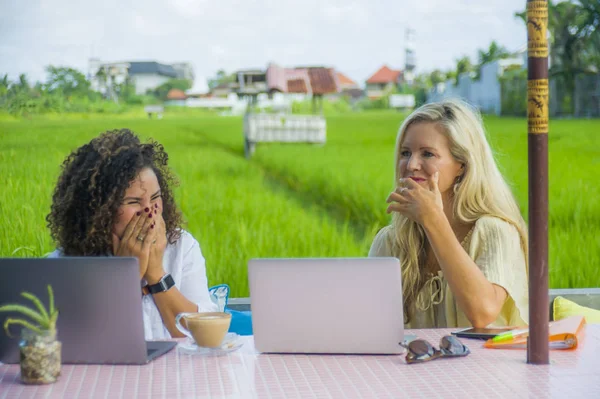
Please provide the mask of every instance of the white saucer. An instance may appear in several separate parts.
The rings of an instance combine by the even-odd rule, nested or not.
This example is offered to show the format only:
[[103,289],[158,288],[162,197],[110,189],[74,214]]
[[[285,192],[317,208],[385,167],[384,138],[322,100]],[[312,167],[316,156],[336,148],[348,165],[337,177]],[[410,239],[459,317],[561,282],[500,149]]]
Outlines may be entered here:
[[199,347],[193,340],[188,338],[186,341],[178,344],[178,349],[180,352],[192,355],[213,356],[220,356],[239,349],[244,344],[237,333],[228,333],[225,337],[220,347],[216,348]]

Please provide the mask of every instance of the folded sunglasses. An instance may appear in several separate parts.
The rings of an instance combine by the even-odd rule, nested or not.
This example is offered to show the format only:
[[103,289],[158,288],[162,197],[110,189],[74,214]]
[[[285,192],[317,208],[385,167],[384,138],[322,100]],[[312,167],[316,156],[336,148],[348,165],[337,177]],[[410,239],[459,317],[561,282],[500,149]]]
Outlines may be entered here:
[[424,362],[444,357],[463,357],[470,354],[470,350],[459,340],[453,336],[449,335],[441,338],[439,346],[441,348],[437,349],[427,341],[422,339],[416,339],[408,343],[400,343],[400,345],[407,349],[406,361],[410,364]]

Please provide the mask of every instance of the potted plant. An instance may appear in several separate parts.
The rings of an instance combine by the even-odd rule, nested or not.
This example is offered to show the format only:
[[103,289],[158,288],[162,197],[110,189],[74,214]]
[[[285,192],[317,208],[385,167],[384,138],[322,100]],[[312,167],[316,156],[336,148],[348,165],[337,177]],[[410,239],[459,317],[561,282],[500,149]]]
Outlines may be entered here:
[[7,317],[3,326],[7,335],[11,338],[10,325],[22,325],[20,345],[20,353],[21,381],[26,384],[46,384],[55,382],[61,371],[61,342],[56,339],[56,323],[59,311],[54,307],[54,296],[52,288],[49,284],[47,287],[49,299],[48,309],[46,309],[40,300],[34,295],[28,292],[22,292],[21,296],[31,301],[35,305],[30,307],[19,304],[6,304],[0,307],[0,312],[16,312],[28,317],[31,321],[21,318]]

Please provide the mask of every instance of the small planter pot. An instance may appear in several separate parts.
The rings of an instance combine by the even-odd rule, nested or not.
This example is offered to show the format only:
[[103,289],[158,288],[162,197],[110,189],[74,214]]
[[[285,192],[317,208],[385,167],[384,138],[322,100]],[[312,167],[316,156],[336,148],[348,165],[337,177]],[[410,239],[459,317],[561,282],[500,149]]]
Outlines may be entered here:
[[21,379],[24,384],[44,384],[55,383],[61,372],[61,350],[62,346],[60,341],[56,340],[56,331],[45,331],[39,333],[23,328],[19,345],[20,349],[20,357]]

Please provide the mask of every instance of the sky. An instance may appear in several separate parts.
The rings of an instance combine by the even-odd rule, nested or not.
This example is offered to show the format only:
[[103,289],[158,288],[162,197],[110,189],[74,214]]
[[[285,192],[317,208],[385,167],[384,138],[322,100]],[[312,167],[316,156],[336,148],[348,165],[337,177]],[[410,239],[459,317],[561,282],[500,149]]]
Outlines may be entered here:
[[418,72],[453,68],[458,58],[467,54],[475,61],[478,48],[487,48],[493,39],[512,51],[526,46],[526,30],[523,23],[514,17],[514,13],[524,9],[526,0],[417,0],[302,0],[241,1],[219,0],[109,0],[100,1],[78,0],[0,0],[0,76],[6,73],[14,80],[20,73],[26,73],[31,81],[46,80],[45,65],[72,66],[87,74],[89,57],[96,57],[105,62],[126,61],[191,62],[196,76],[195,87],[201,87],[220,69],[232,72],[238,69],[265,68],[271,62],[287,67],[317,65],[333,67],[363,85],[365,80],[384,64],[394,69],[403,69],[405,58],[405,32],[408,27],[416,32],[414,43]]

